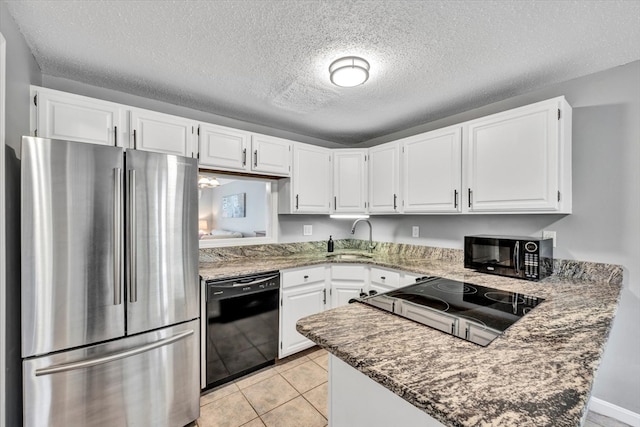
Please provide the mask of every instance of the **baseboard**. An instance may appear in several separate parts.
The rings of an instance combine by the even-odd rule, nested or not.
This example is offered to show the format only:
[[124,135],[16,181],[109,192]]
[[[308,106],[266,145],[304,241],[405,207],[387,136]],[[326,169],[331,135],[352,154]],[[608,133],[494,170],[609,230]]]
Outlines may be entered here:
[[633,427],[640,427],[640,415],[631,411],[595,397],[590,397],[589,410],[594,412],[617,420]]

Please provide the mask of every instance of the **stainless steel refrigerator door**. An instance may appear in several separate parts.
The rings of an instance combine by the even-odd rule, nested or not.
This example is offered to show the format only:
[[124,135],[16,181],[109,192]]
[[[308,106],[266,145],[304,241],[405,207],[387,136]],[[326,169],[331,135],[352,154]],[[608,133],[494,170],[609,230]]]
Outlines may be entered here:
[[135,426],[174,427],[186,425],[199,417],[199,324],[197,320],[184,324],[85,348],[23,361],[24,391],[23,407],[25,427],[38,426],[100,426]]
[[133,334],[169,325],[199,317],[198,233],[197,226],[197,159],[163,154],[129,150],[126,155],[127,228],[127,335]]
[[21,251],[22,277],[21,301],[22,315],[22,356],[27,357],[98,342],[123,336],[125,331],[122,254],[122,226],[123,214],[122,181],[124,173],[123,149],[98,145],[28,137],[23,137],[22,146],[21,206],[22,210],[22,247]]

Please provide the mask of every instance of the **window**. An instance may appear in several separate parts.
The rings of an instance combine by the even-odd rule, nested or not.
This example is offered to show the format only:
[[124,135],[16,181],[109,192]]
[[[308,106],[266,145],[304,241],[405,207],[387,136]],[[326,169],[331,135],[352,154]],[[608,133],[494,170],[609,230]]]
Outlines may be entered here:
[[220,174],[201,170],[198,177],[199,207],[199,226],[200,248],[273,243],[277,242],[277,180]]

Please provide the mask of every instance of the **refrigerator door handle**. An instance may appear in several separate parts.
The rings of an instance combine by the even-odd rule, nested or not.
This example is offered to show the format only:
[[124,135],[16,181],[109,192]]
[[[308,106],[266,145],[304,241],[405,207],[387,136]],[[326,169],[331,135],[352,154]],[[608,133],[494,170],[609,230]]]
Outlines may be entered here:
[[111,362],[129,357],[171,344],[194,334],[194,330],[189,330],[165,339],[120,352],[101,357],[86,359],[81,361],[61,364],[35,370],[35,376],[49,375],[58,373],[87,368],[102,364]]
[[118,305],[122,304],[121,285],[121,280],[122,276],[121,271],[121,247],[122,243],[121,241],[122,233],[121,229],[122,223],[122,172],[121,168],[114,168],[114,272],[114,305]]
[[129,195],[128,199],[129,209],[129,234],[128,238],[129,248],[129,300],[132,303],[137,302],[137,283],[136,248],[136,191],[135,189],[136,173],[134,169],[129,170],[129,171]]

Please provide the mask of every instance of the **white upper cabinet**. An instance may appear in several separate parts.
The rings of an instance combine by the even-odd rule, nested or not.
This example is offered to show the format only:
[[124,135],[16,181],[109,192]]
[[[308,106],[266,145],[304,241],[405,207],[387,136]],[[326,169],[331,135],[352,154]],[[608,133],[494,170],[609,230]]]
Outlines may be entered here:
[[291,141],[279,138],[264,135],[252,134],[252,157],[251,170],[255,172],[266,173],[273,175],[285,176],[289,176],[291,171],[291,149],[292,145]]
[[403,188],[403,212],[410,213],[450,213],[460,212],[461,172],[461,157],[462,135],[461,126],[455,126],[407,138],[401,141],[402,152]]
[[291,165],[291,141],[279,138],[262,135],[227,127],[209,124],[201,124],[199,131],[199,162],[202,167],[222,170],[283,176],[289,176]]
[[293,147],[293,154],[292,175],[291,179],[281,180],[279,184],[279,213],[290,213],[329,214],[332,200],[332,187],[331,150],[307,144],[295,143]]
[[333,151],[333,162],[334,212],[339,213],[362,213],[366,212],[367,206],[366,200],[367,194],[367,166],[366,168],[367,153],[367,149],[340,149]]
[[369,179],[368,178],[369,196],[368,198],[369,204],[368,208],[370,213],[395,213],[400,211],[400,205],[401,201],[400,196],[400,149],[398,143],[389,143],[378,146],[369,149],[368,167]]
[[248,154],[251,138],[251,134],[248,132],[226,127],[208,124],[201,124],[199,131],[199,160],[200,166],[213,168],[222,170],[241,171],[247,171]]
[[564,97],[560,97],[475,120],[467,123],[468,139],[465,152],[466,192],[466,206],[469,212],[571,212],[571,109]]
[[191,120],[183,118],[147,110],[137,109],[132,109],[130,114],[131,130],[131,135],[134,149],[155,152],[191,157],[195,155],[194,143],[195,131],[197,127],[197,123]]
[[126,137],[128,133],[127,129],[126,110],[118,104],[53,90],[33,87],[32,91],[35,107],[35,134],[40,137],[66,140],[113,146],[127,146],[128,142]]

